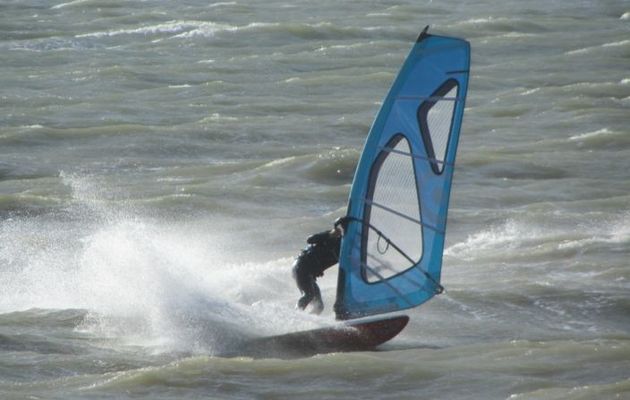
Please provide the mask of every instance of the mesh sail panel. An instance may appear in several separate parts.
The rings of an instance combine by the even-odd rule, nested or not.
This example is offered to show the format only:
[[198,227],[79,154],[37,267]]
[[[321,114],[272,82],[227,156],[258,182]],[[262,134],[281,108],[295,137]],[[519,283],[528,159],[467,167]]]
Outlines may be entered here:
[[415,263],[422,257],[422,231],[420,223],[420,209],[414,168],[408,141],[401,135],[397,135],[380,155],[372,172],[370,195],[366,202],[367,206],[365,215],[368,223],[364,225],[363,261],[364,267],[364,277],[370,282],[380,281],[404,271],[414,265],[402,253],[387,242],[386,237]]
[[454,116],[458,86],[456,80],[447,80],[432,96],[432,100],[424,102],[418,109],[418,122],[421,129],[422,138],[427,152],[427,155],[431,161],[431,166],[436,174],[441,174],[444,169],[444,163],[445,159]]
[[434,106],[429,109],[427,116],[427,123],[431,138],[436,159],[441,162],[436,165],[441,173],[444,166],[443,162],[445,158],[448,141],[450,134],[455,102],[452,100],[456,95],[456,87],[454,87],[444,96],[448,99],[437,101]]

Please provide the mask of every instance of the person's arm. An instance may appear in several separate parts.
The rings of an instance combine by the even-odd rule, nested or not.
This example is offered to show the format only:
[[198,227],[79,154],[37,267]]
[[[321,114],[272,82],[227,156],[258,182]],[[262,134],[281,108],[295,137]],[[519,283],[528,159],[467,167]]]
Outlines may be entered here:
[[329,237],[329,231],[325,231],[312,235],[307,238],[307,243],[310,244],[319,244],[325,242]]

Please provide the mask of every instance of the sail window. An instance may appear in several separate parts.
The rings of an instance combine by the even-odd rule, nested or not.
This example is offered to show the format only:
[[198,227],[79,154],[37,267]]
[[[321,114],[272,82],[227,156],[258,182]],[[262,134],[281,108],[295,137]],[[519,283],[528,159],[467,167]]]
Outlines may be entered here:
[[369,180],[369,186],[364,213],[362,251],[363,276],[370,284],[396,275],[414,266],[422,257],[422,231],[418,190],[413,158],[407,138],[401,134],[396,134],[380,153],[372,167]]
[[457,81],[453,79],[449,79],[441,85],[433,95],[419,106],[417,116],[421,134],[432,170],[437,174],[441,174],[443,170],[454,117],[455,105],[457,98],[458,86]]

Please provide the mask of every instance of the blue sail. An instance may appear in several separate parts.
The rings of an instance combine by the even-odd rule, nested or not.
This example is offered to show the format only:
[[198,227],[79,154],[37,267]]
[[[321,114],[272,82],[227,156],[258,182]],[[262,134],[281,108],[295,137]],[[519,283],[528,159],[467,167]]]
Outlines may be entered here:
[[340,320],[400,310],[420,305],[442,291],[440,280],[450,190],[469,77],[470,45],[466,40],[429,34],[425,28],[411,50],[391,88],[370,130],[355,175],[349,199],[348,215],[352,218],[342,242],[335,312]]

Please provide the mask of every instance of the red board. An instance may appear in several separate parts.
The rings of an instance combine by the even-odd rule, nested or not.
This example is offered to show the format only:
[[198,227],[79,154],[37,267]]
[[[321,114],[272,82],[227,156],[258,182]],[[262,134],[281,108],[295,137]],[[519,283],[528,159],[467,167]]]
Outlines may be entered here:
[[368,321],[347,322],[337,326],[297,332],[274,336],[254,339],[248,342],[241,348],[247,355],[267,357],[298,357],[324,353],[337,352],[360,351],[371,350],[396,336],[408,323],[409,317],[404,315],[377,319],[372,319]]

